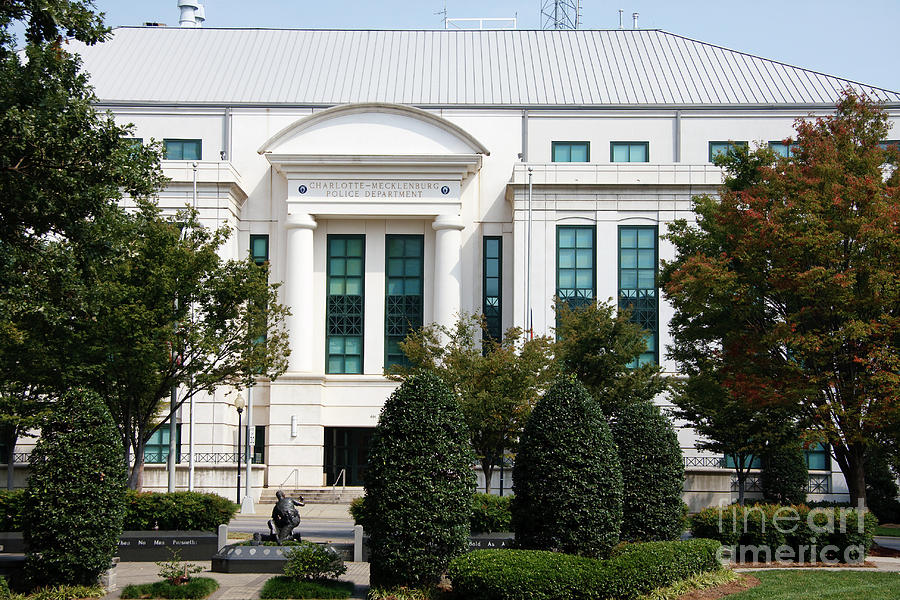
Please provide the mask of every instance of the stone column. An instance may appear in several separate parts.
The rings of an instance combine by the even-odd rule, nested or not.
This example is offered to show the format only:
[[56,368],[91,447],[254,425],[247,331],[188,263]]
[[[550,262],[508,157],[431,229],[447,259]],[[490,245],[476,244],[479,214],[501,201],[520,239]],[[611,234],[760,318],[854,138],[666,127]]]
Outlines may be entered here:
[[309,337],[312,333],[314,324],[313,279],[313,257],[314,245],[313,232],[317,225],[316,221],[307,213],[293,213],[289,211],[285,224],[287,230],[286,239],[284,301],[291,311],[291,316],[287,317],[286,324],[289,336],[289,346],[291,351],[288,367],[288,372],[313,372],[313,345]]
[[461,309],[461,254],[462,238],[461,231],[465,228],[460,216],[452,215],[441,215],[436,217],[432,225],[435,232],[434,292],[433,316],[435,323],[449,327],[453,326]]

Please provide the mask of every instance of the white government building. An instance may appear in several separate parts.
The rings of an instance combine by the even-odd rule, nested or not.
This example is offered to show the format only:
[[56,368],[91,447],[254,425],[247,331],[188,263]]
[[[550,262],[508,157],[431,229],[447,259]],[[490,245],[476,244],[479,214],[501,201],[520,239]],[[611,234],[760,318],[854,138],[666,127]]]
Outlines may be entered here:
[[[529,304],[536,334],[553,334],[552,297],[609,299],[636,306],[636,317],[653,333],[644,360],[657,360],[673,375],[676,366],[665,358],[671,307],[659,293],[656,280],[657,261],[674,253],[661,236],[674,218],[692,219],[691,196],[715,193],[723,175],[710,159],[732,144],[767,143],[784,153],[796,117],[831,113],[839,93],[849,85],[885,103],[900,138],[900,94],[655,30],[481,31],[424,30],[412,31],[125,27],[115,29],[111,41],[92,47],[73,46],[82,56],[102,108],[113,112],[120,123],[135,123],[137,138],[165,141],[164,171],[171,181],[158,200],[171,210],[191,202],[195,164],[201,217],[208,226],[228,225],[235,231],[224,254],[270,262],[272,281],[283,282],[282,301],[290,307],[290,370],[275,382],[260,381],[252,392],[253,497],[271,497],[276,489],[329,489],[344,472],[347,486],[360,486],[367,444],[383,402],[396,385],[383,378],[383,367],[401,358],[397,345],[412,324],[453,323],[458,312],[485,312],[493,334],[524,324]],[[235,497],[237,422],[233,396],[224,390],[195,404],[195,487]],[[693,431],[684,427],[679,433],[687,467],[686,498],[693,508],[731,498],[731,475],[722,458],[697,451]],[[847,499],[844,479],[824,449],[809,452],[813,498]],[[181,453],[176,487],[187,489],[188,413],[186,405],[179,412]],[[147,464],[144,489],[166,488],[165,464]],[[147,463],[162,463],[168,452],[167,430],[152,439]],[[509,494],[509,471],[502,485]]]

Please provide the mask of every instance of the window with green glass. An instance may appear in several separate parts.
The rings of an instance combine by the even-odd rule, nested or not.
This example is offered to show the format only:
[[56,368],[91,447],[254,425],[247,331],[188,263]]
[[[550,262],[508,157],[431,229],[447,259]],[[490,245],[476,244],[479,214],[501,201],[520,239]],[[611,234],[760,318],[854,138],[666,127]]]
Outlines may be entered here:
[[555,141],[552,144],[552,162],[590,162],[590,143],[586,141],[575,142]]
[[804,451],[808,470],[822,470],[831,471],[830,458],[830,450],[828,446],[821,443],[817,443]]
[[649,162],[649,142],[610,142],[610,162]]
[[[170,427],[168,423],[164,423],[160,428],[155,431],[145,445],[144,452],[144,462],[148,464],[160,464],[168,462],[169,451]],[[181,423],[176,423],[176,463],[180,463],[181,435]]]
[[202,143],[201,139],[164,139],[164,152],[166,160],[200,160]]
[[900,140],[885,140],[877,144],[882,150],[886,150],[890,148],[896,149],[896,150],[900,151]]
[[386,235],[386,244],[385,350],[385,368],[395,364],[409,364],[399,345],[409,333],[423,327],[423,280],[424,258],[424,235]]
[[619,283],[618,302],[620,310],[630,310],[632,320],[646,330],[647,349],[637,357],[632,366],[658,362],[658,334],[659,330],[657,276],[657,266],[658,262],[657,247],[658,230],[656,226],[619,226]]
[[260,234],[261,235],[250,235],[250,252],[252,260],[258,265],[262,265],[269,261],[269,236]]
[[502,338],[502,236],[484,236],[483,241],[483,301],[482,308],[486,323],[485,335],[499,342]]
[[745,141],[711,141],[709,144],[709,162],[713,162],[715,157],[721,154],[726,154],[733,151],[736,147],[747,147],[748,143]]
[[784,157],[788,157],[792,156],[792,144],[786,143],[782,141],[770,141],[767,146],[772,150],[778,155]]
[[[762,468],[762,462],[760,458],[755,456],[749,456],[743,458],[744,467],[742,468],[758,469]],[[725,468],[736,469],[736,462],[731,455],[725,455]]]
[[596,296],[596,256],[595,249],[596,231],[594,226],[557,226],[557,297],[568,304],[572,309],[592,302]]
[[362,374],[363,354],[365,237],[361,235],[328,235],[327,240],[327,289],[326,374]]

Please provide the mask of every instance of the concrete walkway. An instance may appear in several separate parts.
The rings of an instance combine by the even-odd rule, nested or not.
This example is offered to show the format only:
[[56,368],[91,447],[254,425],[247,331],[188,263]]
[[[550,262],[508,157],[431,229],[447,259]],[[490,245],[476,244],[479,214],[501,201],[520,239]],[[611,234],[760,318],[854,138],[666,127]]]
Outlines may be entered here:
[[[259,598],[259,593],[265,582],[277,574],[262,574],[216,573],[210,572],[211,561],[186,561],[203,566],[206,570],[196,576],[210,577],[218,581],[220,585],[219,589],[210,596],[210,600],[251,600]],[[117,589],[103,597],[107,600],[118,599],[123,588],[130,584],[138,584],[151,583],[159,580],[158,573],[159,567],[153,562],[131,562],[119,564],[117,568]],[[369,576],[369,563],[346,562],[347,572],[341,579],[355,583],[355,590],[351,598],[364,599],[368,590]]]

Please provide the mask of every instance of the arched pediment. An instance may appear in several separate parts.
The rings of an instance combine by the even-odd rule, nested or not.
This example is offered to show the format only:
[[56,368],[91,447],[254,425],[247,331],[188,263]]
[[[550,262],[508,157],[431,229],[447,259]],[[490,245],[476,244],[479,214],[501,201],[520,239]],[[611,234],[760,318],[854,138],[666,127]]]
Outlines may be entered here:
[[258,149],[259,154],[354,155],[400,155],[489,154],[488,150],[470,134],[458,126],[427,111],[407,106],[378,103],[363,103],[338,106],[321,111],[299,120],[278,132]]

